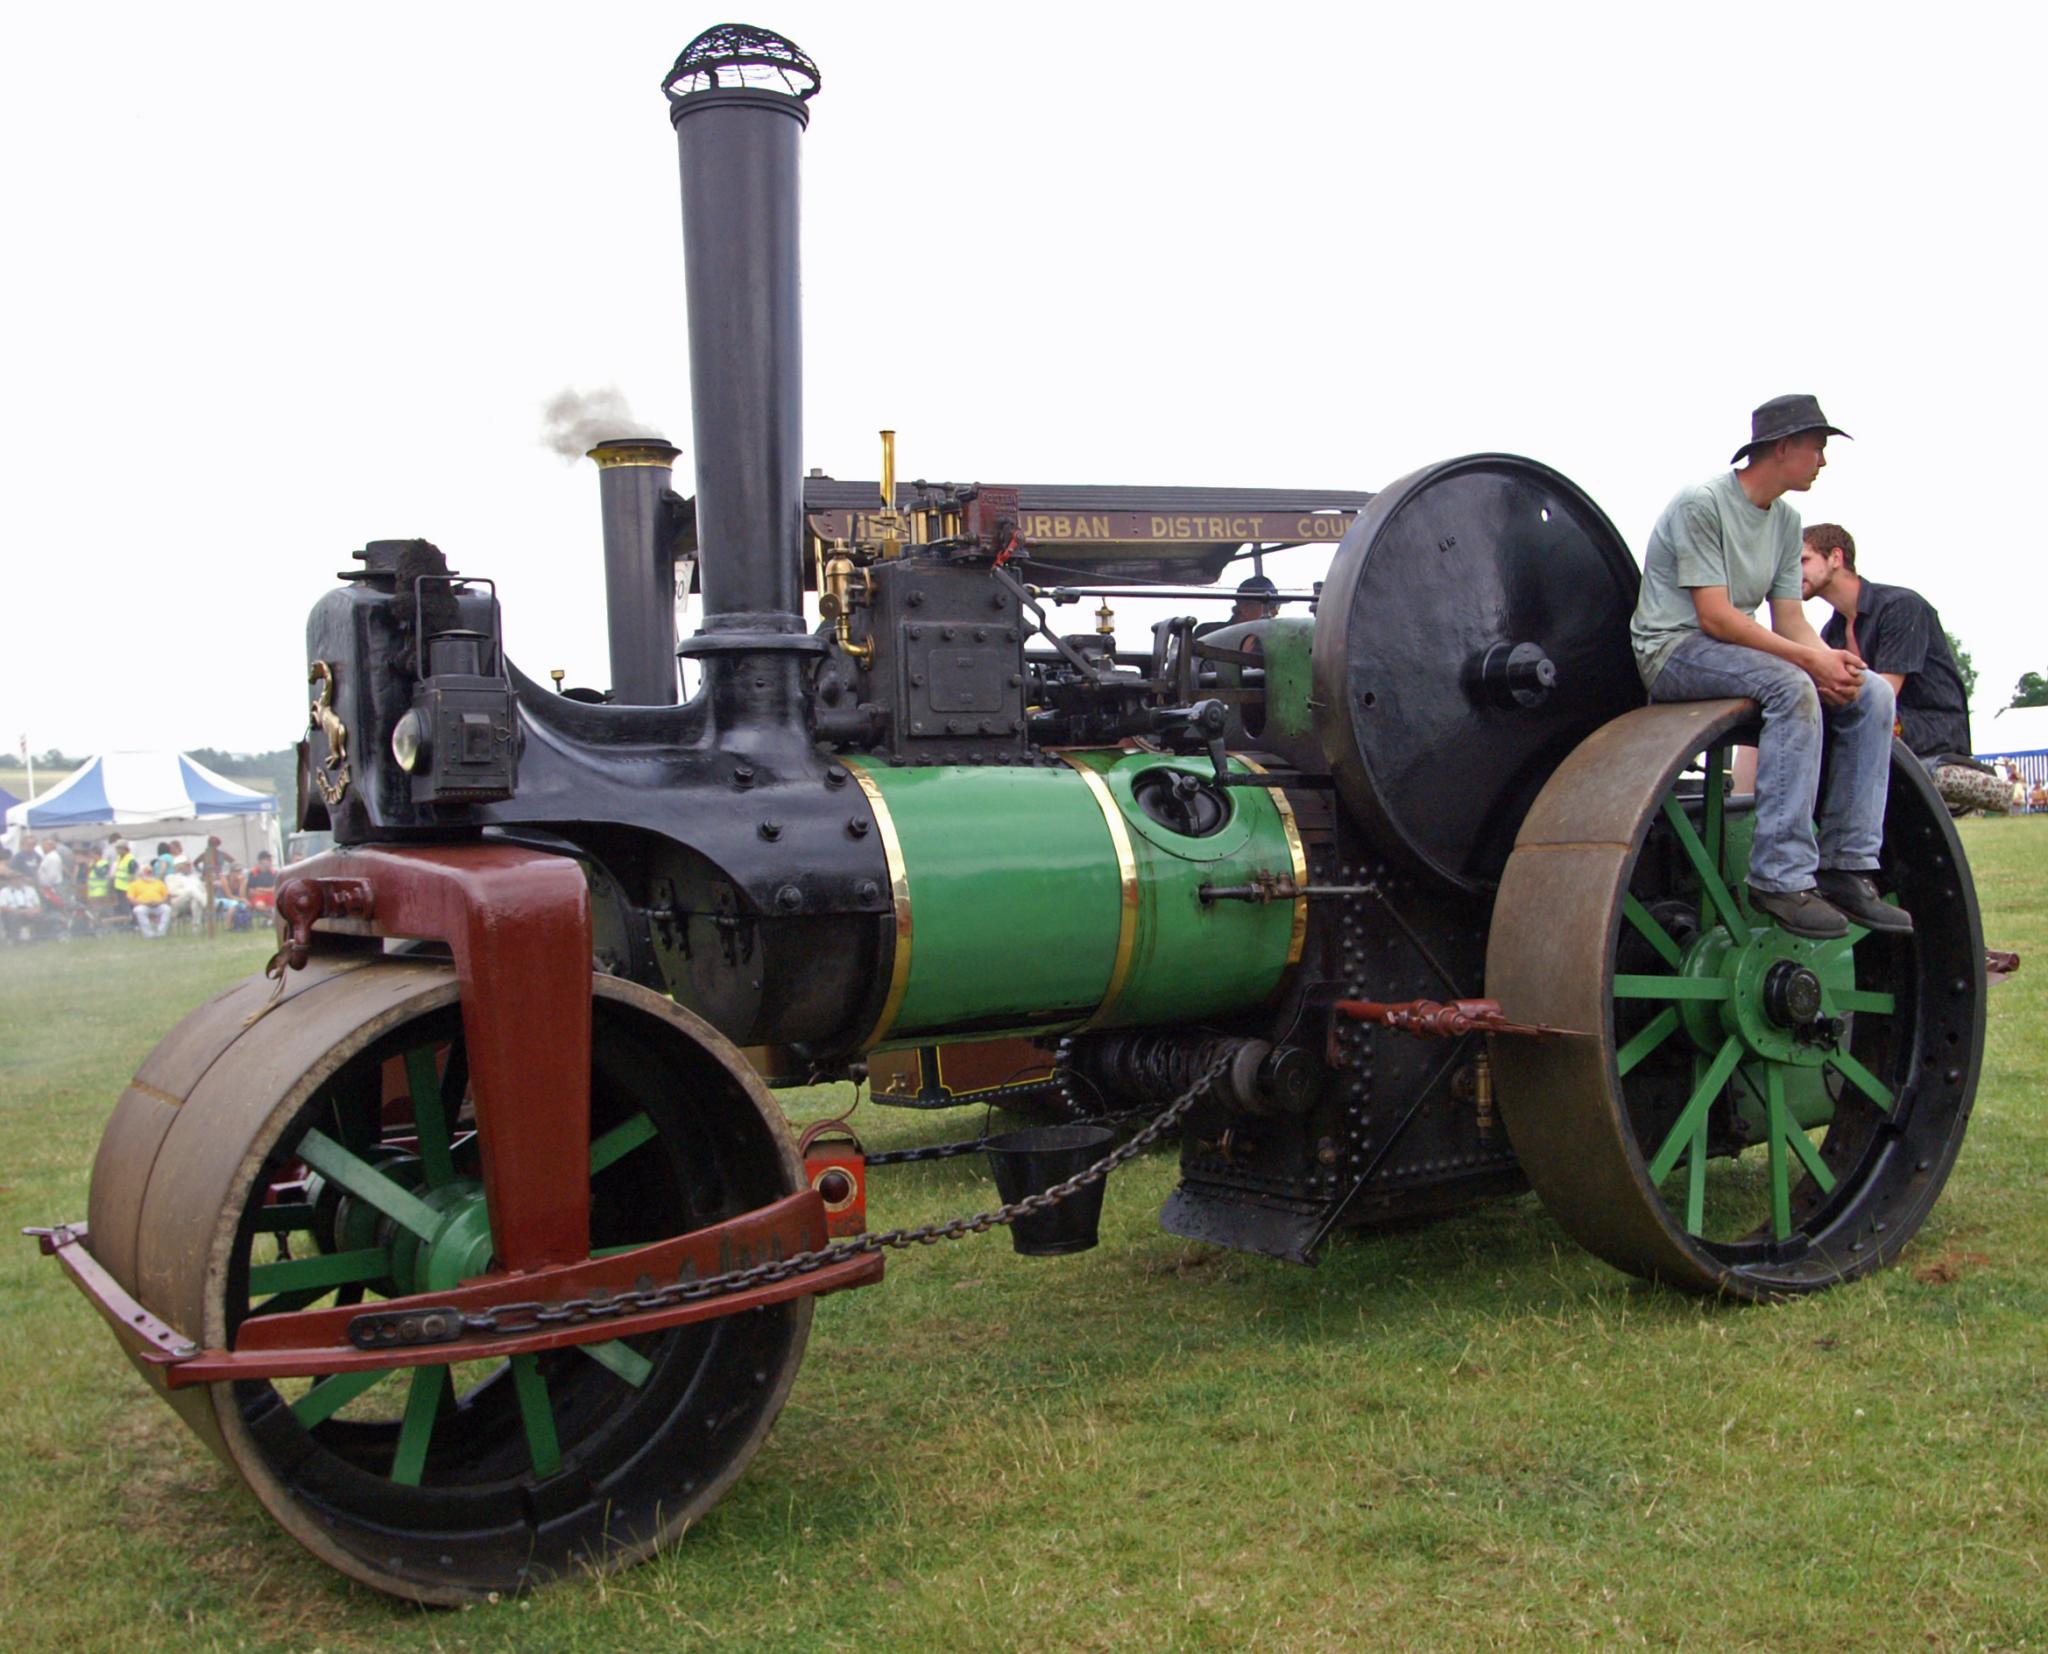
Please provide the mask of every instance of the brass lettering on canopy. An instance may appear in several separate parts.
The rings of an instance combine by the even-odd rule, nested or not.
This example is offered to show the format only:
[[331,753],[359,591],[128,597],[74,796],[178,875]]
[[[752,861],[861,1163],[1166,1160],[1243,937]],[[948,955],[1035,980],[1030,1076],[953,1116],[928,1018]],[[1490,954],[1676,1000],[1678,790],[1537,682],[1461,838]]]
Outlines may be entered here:
[[[1146,547],[1174,545],[1333,543],[1341,539],[1355,518],[1355,512],[1224,512],[1200,514],[1173,514],[1134,511],[1070,512],[1026,509],[1019,514],[1017,527],[1028,543]],[[866,514],[847,511],[818,511],[807,515],[811,532],[826,542],[838,539],[860,542],[867,528]]]

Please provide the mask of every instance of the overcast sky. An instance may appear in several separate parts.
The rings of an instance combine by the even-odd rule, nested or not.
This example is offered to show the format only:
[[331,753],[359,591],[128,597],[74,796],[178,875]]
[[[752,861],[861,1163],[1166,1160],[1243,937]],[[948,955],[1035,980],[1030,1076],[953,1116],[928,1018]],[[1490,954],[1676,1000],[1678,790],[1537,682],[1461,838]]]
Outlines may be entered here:
[[[1668,496],[1722,466],[1764,397],[1810,390],[1848,432],[1801,514],[1851,527],[1866,574],[1920,588],[1976,658],[1978,743],[2022,670],[2048,670],[2035,478],[2043,380],[2041,14],[2022,7],[1832,5],[902,6],[771,0],[741,17],[785,31],[815,56],[825,77],[805,146],[806,462],[845,478],[874,476],[876,427],[900,430],[902,475],[990,481],[1378,487],[1422,462],[1480,449],[1517,450],[1561,468],[1603,505],[1637,553]],[[10,17],[6,141],[6,624],[0,628],[0,738],[34,748],[279,747],[304,724],[303,615],[366,538],[424,535],[501,589],[511,655],[533,675],[605,681],[595,471],[540,446],[540,407],[561,388],[612,386],[687,451],[689,420],[674,145],[657,82],[690,35],[731,15],[674,5],[429,5],[32,7]]]

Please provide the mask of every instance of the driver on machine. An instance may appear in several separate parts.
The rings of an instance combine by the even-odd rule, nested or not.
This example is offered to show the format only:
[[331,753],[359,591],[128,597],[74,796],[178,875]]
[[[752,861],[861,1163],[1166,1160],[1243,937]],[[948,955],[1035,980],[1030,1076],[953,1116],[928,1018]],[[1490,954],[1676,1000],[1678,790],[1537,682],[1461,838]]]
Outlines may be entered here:
[[[1751,439],[1732,456],[1742,466],[1678,492],[1652,530],[1631,633],[1638,669],[1655,703],[1747,696],[1761,707],[1754,840],[1748,867],[1752,905],[1797,937],[1824,939],[1846,935],[1851,922],[1874,931],[1911,931],[1911,916],[1883,902],[1869,876],[1879,865],[1895,711],[1892,687],[1850,652],[1825,646],[1801,606],[1801,520],[1783,496],[1809,489],[1824,466],[1827,437],[1847,434],[1828,424],[1814,396],[1788,395],[1771,399],[1753,411]],[[1827,789],[1816,818],[1824,730],[1833,743]],[[1751,616],[1769,598],[1770,628]]]

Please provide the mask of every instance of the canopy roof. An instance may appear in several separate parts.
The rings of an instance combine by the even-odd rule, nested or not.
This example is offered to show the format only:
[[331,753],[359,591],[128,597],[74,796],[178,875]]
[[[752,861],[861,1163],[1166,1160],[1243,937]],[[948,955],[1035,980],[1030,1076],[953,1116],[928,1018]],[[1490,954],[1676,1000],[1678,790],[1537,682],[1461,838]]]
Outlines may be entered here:
[[12,805],[5,815],[6,826],[51,829],[89,825],[134,826],[170,821],[276,814],[277,799],[224,778],[186,756],[173,752],[117,752],[97,755],[51,789],[28,803]]

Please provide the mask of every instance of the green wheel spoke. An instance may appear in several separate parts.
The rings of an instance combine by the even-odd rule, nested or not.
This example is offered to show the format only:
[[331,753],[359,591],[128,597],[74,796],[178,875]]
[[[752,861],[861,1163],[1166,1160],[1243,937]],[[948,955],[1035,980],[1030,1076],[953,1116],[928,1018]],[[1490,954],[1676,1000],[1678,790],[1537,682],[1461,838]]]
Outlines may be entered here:
[[1717,869],[1725,866],[1724,843],[1724,791],[1727,748],[1718,747],[1708,750],[1705,766],[1703,800],[1703,847]]
[[1675,799],[1667,797],[1661,806],[1685,854],[1701,881],[1704,893],[1722,924],[1737,942],[1747,941],[1750,931],[1725,881],[1686,814]]
[[653,1362],[620,1340],[578,1346],[583,1353],[635,1388],[642,1386],[653,1370]]
[[1666,929],[1633,894],[1624,894],[1624,914],[1628,921],[1671,967],[1677,969],[1683,965],[1682,951]]
[[1895,1100],[1891,1091],[1859,1061],[1847,1051],[1839,1049],[1828,1053],[1825,1060],[1882,1110],[1888,1114],[1892,1109]]
[[1784,1103],[1782,1070],[1775,1064],[1766,1064],[1767,1137],[1773,1232],[1776,1239],[1782,1242],[1791,1236],[1790,1197],[1787,1157],[1787,1137],[1794,1128]]
[[297,1147],[298,1158],[330,1180],[360,1198],[420,1238],[432,1240],[440,1222],[438,1213],[415,1195],[319,1131],[310,1129]]
[[1725,1001],[1730,995],[1728,981],[1718,977],[1696,978],[1671,976],[1622,974],[1613,978],[1612,993],[1616,999],[1648,999],[1706,1001]]
[[1839,1012],[1858,1012],[1880,1015],[1891,1015],[1897,1010],[1895,996],[1889,993],[1856,989],[1834,990],[1830,995],[1835,1010]]
[[436,1047],[426,1046],[407,1052],[404,1061],[412,1103],[415,1130],[420,1158],[428,1188],[439,1188],[455,1180],[447,1115],[444,1105]]
[[561,1465],[561,1455],[545,1378],[539,1370],[537,1357],[530,1353],[511,1356],[511,1366],[517,1399],[533,1469],[537,1476],[544,1478],[557,1474]]
[[419,1486],[423,1474],[429,1443],[442,1400],[448,1388],[449,1367],[444,1364],[417,1367],[413,1369],[405,1410],[390,1475],[393,1481],[410,1486]]
[[317,1253],[307,1257],[252,1265],[249,1272],[249,1291],[252,1296],[316,1289],[323,1291],[343,1284],[376,1281],[390,1274],[392,1265],[388,1250],[380,1247],[330,1253]]
[[1688,1142],[1686,1233],[1696,1236],[1701,1234],[1704,1224],[1704,1207],[1707,1160],[1707,1117],[1703,1112]]
[[591,1144],[590,1169],[593,1176],[606,1169],[626,1154],[656,1137],[656,1128],[648,1115],[642,1112],[602,1135]]
[[1808,1175],[1824,1195],[1832,1192],[1837,1180],[1820,1155],[1818,1150],[1788,1108],[1781,1108],[1783,1129],[1786,1140]]
[[1661,1183],[1671,1170],[1688,1140],[1704,1126],[1708,1109],[1723,1089],[1741,1054],[1740,1042],[1731,1035],[1721,1047],[1648,1167],[1648,1179],[1653,1185]]
[[391,1375],[397,1369],[381,1368],[338,1373],[320,1380],[291,1406],[292,1413],[301,1426],[309,1429],[326,1420],[348,1403]]
[[1679,1025],[1679,1016],[1676,1008],[1666,1007],[1616,1053],[1617,1072],[1624,1077],[1657,1048]]

